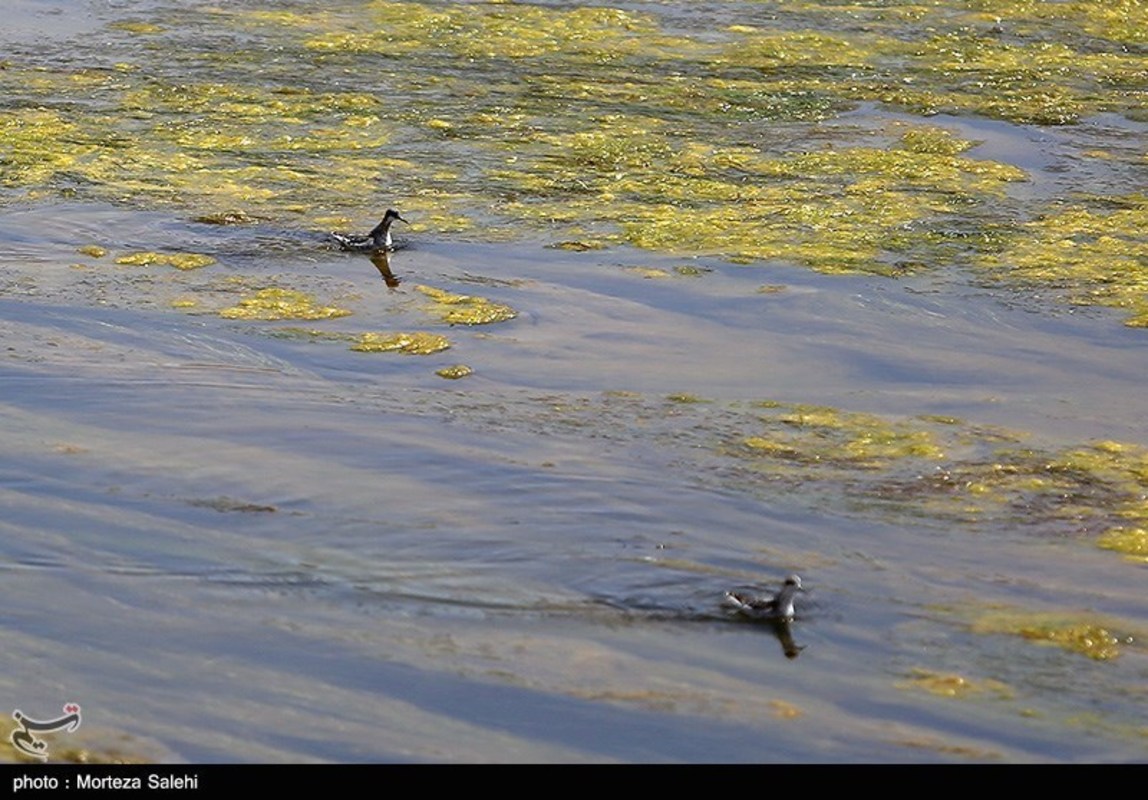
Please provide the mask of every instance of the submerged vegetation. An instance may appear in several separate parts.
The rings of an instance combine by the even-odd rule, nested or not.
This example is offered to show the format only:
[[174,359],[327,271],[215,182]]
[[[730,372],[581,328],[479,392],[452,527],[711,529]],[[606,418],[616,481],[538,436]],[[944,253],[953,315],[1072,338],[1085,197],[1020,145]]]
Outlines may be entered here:
[[[1018,200],[1009,188],[1032,177],[1016,165],[983,158],[971,142],[923,119],[943,113],[1037,125],[1067,125],[1106,111],[1148,121],[1147,12],[1141,2],[881,3],[759,2],[719,4],[705,28],[655,4],[648,9],[380,1],[330,4],[306,14],[284,7],[206,5],[116,22],[95,43],[74,42],[47,66],[13,55],[0,63],[0,185],[6,198],[64,196],[170,207],[202,220],[273,220],[277,225],[317,229],[334,219],[362,219],[377,213],[380,195],[402,199],[420,228],[449,232],[500,221],[597,246],[622,243],[674,253],[715,255],[737,262],[780,260],[827,272],[865,272],[893,276],[952,264],[984,268],[1000,283],[1072,288],[1065,300],[1126,308],[1132,325],[1148,325],[1143,288],[1134,277],[1144,264],[1143,202],[1131,178],[1090,198]],[[921,119],[859,129],[841,116],[864,102]],[[1143,154],[1107,153],[1113,173],[1144,168]],[[1116,259],[1119,275],[1103,272]]]

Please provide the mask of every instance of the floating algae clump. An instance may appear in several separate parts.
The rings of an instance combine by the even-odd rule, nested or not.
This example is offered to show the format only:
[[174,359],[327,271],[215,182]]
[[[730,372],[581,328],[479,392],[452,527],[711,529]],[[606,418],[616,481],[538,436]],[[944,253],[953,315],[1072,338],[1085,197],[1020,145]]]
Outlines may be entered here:
[[440,289],[423,285],[419,285],[414,288],[435,301],[434,312],[449,324],[476,325],[507,321],[517,316],[517,312],[509,306],[496,303],[481,297],[451,293]]
[[1053,449],[1020,447],[1021,435],[988,427],[972,426],[950,418],[893,419],[827,407],[764,402],[755,404],[756,422],[725,439],[719,450],[745,467],[748,474],[807,492],[827,491],[857,510],[884,509],[935,520],[955,520],[967,525],[1018,526],[1044,534],[1067,535],[1107,531],[1096,544],[1137,558],[1144,541],[1135,532],[1148,526],[1148,450],[1136,445],[1105,441]]
[[[1034,288],[1043,291],[1050,288],[1067,293],[1069,301],[1082,305],[1096,305],[1122,308],[1130,315],[1125,324],[1135,327],[1148,327],[1148,195],[1103,198],[1104,208],[1091,208],[1081,204],[1024,224],[1002,251],[979,259],[979,264],[993,279],[1002,283]],[[1112,211],[1113,204],[1122,206]]]
[[884,462],[909,458],[937,460],[944,456],[944,451],[929,430],[915,428],[909,424],[892,422],[874,415],[842,411],[828,407],[797,405],[775,419],[791,431],[781,430],[770,436],[752,436],[744,439],[744,445],[752,450],[771,454],[802,453],[802,459],[875,466]]
[[341,317],[351,315],[350,311],[334,307],[321,306],[310,296],[300,291],[277,288],[267,288],[257,292],[252,296],[241,300],[234,306],[219,311],[220,316],[231,319],[275,320],[285,319],[323,319]]
[[3,166],[0,176],[0,185],[15,186],[40,184],[49,181],[58,171],[70,169],[81,159],[97,149],[95,145],[86,141],[75,124],[54,111],[43,109],[0,110],[0,162]]
[[505,9],[495,4],[426,6],[420,3],[387,2],[371,4],[371,30],[339,30],[317,35],[307,41],[307,47],[321,51],[384,52],[390,55],[417,52],[431,48],[471,59],[525,59],[563,52],[569,54],[603,59],[622,52],[639,50],[642,45],[637,34],[657,31],[652,17],[609,8],[582,8],[565,11],[518,5]]
[[1004,197],[1007,184],[1028,179],[1024,171],[1004,163],[974,159],[963,154],[974,144],[935,127],[921,126],[893,132],[897,137],[886,147],[843,147],[770,156],[750,146],[719,146],[675,139],[669,126],[642,117],[613,115],[596,119],[597,129],[559,136],[542,136],[536,141],[549,148],[532,164],[528,150],[512,167],[495,173],[499,183],[516,191],[520,199],[506,208],[529,218],[597,223],[621,228],[615,237],[642,248],[678,253],[711,253],[739,263],[773,258],[799,263],[824,272],[898,273],[907,254],[920,264],[965,257],[983,229],[996,224],[992,207]]
[[408,333],[382,333],[368,332],[360,335],[355,343],[350,349],[362,352],[398,352],[417,355],[428,355],[448,349],[451,344],[446,337],[436,334],[422,332]]
[[1116,527],[1105,532],[1097,540],[1097,547],[1122,553],[1131,559],[1139,561],[1148,561],[1148,529],[1137,527]]
[[[145,16],[73,42],[75,59],[16,50],[0,62],[0,191],[175,208],[181,214],[219,225],[261,219],[312,229],[323,215],[363,219],[382,185],[395,197],[419,198],[418,224],[440,232],[465,229],[480,217],[488,235],[512,237],[531,227],[572,246],[627,243],[682,255],[702,253],[741,263],[777,259],[829,273],[860,272],[899,276],[931,266],[965,266],[988,254],[1006,258],[1042,241],[1038,228],[1017,223],[1043,211],[1059,217],[1065,207],[1008,196],[1008,183],[1024,177],[1016,167],[970,157],[971,143],[933,126],[900,131],[871,115],[869,105],[924,114],[986,115],[1020,122],[1069,123],[1104,111],[1146,118],[1148,19],[1143,2],[850,3],[756,0],[752,26],[618,9],[495,3],[457,4],[371,0],[304,13],[248,9],[246,4],[205,3],[177,11],[159,5]],[[1130,324],[1148,326],[1148,306],[1123,267],[1117,281],[1079,282],[1080,297],[1128,309]],[[1139,245],[1120,232],[1074,245],[1124,260]],[[811,125],[859,109],[861,124]],[[1112,192],[1111,185],[1084,174],[1082,191]],[[1114,140],[1099,133],[1087,146],[1097,151]]]
[[466,365],[460,364],[442,368],[436,371],[436,374],[443,378],[447,379],[456,380],[473,374],[473,369]]
[[1015,635],[1034,642],[1052,645],[1097,660],[1110,660],[1120,656],[1120,640],[1106,628],[1094,621],[1085,619],[1069,619],[1047,615],[1025,614],[1020,613],[1008,614],[1001,613],[987,617],[973,624],[973,631],[979,633],[1005,633]]
[[1005,685],[994,680],[975,681],[953,673],[939,673],[924,669],[914,669],[907,685],[924,690],[932,694],[947,697],[966,697],[989,692],[1003,698],[1011,697],[1011,693]]
[[156,264],[168,265],[181,270],[193,270],[216,263],[214,258],[206,255],[190,253],[161,253],[150,251],[146,252],[138,252],[116,258],[117,264],[144,266]]

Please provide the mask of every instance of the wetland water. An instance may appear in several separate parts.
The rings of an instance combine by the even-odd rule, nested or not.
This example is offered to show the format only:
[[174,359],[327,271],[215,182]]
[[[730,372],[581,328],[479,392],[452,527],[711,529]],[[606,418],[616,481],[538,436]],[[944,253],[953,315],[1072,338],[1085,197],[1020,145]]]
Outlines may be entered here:
[[[68,700],[84,707],[82,730],[48,741],[56,755],[182,761],[1141,761],[1148,755],[1145,406],[1144,155],[1142,38],[1135,18],[1027,19],[1024,3],[987,22],[964,2],[917,14],[907,5],[834,16],[816,4],[727,3],[702,21],[687,3],[588,7],[500,4],[242,2],[221,6],[60,0],[18,3],[0,72],[0,418],[0,595],[3,599],[3,696],[30,715],[51,716]],[[771,627],[732,621],[719,605],[727,587],[775,587],[792,570],[807,585],[787,642]],[[411,221],[389,263],[397,289],[366,256],[331,250],[324,229],[368,229],[389,204]],[[70,20],[48,40],[30,33],[58,14]],[[409,341],[435,353],[378,352]],[[454,381],[437,372],[460,364],[474,372]]]

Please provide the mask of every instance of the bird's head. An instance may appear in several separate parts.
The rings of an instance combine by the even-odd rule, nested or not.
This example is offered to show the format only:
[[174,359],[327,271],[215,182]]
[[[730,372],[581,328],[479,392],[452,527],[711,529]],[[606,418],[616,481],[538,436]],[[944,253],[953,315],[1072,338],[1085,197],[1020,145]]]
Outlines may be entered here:
[[795,574],[789,574],[784,581],[784,586],[789,587],[793,587],[795,590],[804,592],[805,590],[802,586],[800,577]]

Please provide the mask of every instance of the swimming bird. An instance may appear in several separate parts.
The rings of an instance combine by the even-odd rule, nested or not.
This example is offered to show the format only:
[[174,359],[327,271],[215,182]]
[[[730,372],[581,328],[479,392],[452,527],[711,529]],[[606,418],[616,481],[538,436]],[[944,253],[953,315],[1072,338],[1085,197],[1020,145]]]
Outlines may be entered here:
[[392,209],[388,209],[379,224],[366,235],[349,235],[332,232],[331,236],[340,246],[344,250],[366,252],[383,250],[390,251],[395,249],[390,232],[391,225],[396,220],[409,224],[398,212]]
[[743,615],[754,619],[791,620],[794,615],[794,596],[799,591],[803,591],[800,576],[791,573],[786,578],[780,591],[772,597],[729,591],[725,593],[724,604]]

